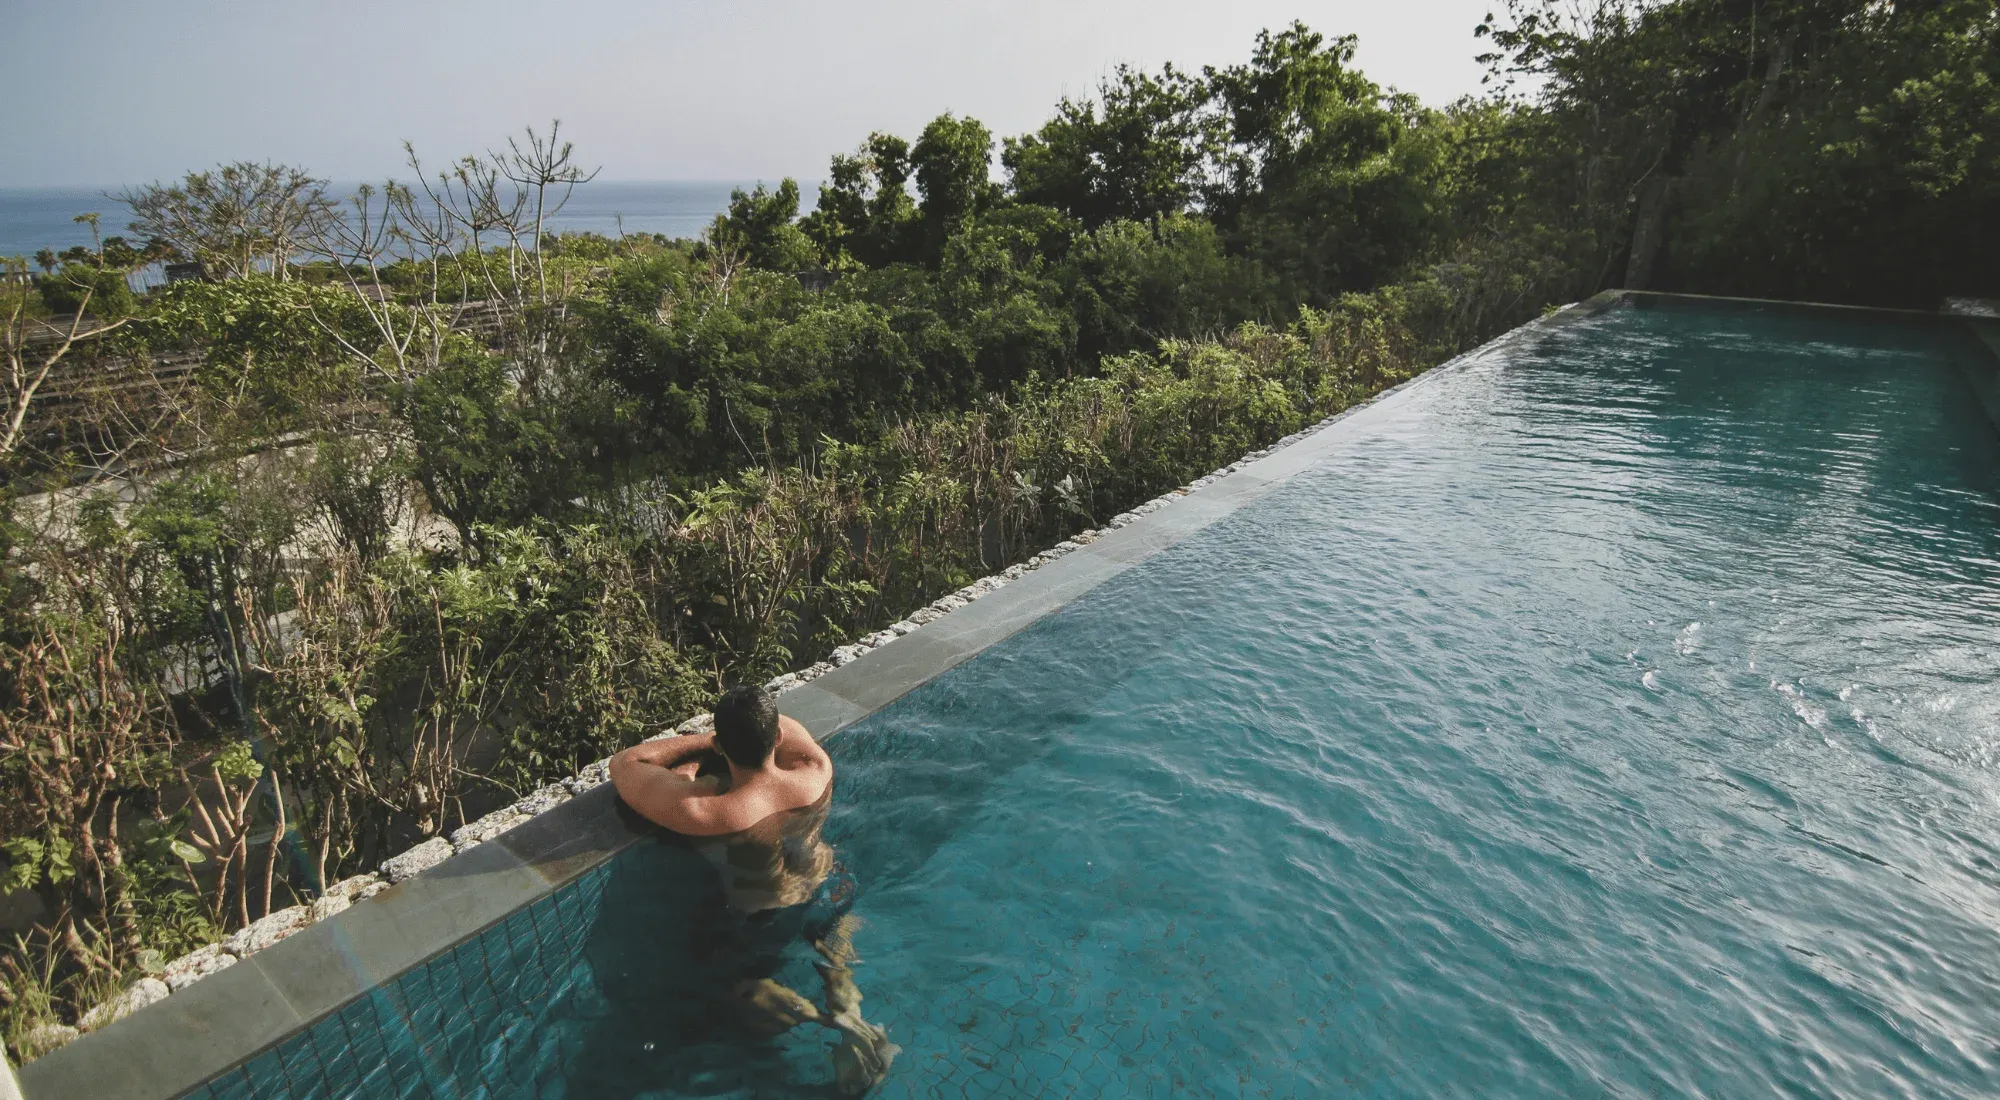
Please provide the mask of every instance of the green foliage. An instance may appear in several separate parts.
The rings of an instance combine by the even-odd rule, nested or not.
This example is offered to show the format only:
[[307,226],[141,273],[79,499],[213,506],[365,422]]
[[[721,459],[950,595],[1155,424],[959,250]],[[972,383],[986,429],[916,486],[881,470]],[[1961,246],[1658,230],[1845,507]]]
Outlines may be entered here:
[[993,139],[987,127],[970,118],[957,118],[948,113],[928,123],[911,152],[910,162],[921,198],[919,213],[921,227],[917,258],[928,264],[936,264],[948,240],[973,217],[994,206],[1001,198],[1000,188],[988,179]]
[[812,266],[818,255],[813,241],[796,224],[800,194],[795,180],[784,179],[776,192],[768,192],[761,183],[751,193],[733,189],[728,210],[717,217],[708,233],[707,244],[723,254],[738,256],[752,265],[769,271],[796,272]]
[[1211,154],[1210,121],[1204,113],[1212,93],[1203,83],[1167,65],[1157,78],[1122,65],[1100,87],[1097,101],[1062,100],[1053,118],[1035,134],[1005,140],[1002,157],[1014,195],[1021,201],[1055,207],[1091,228],[1116,220],[1148,221],[1187,210],[1200,184],[1204,159]]
[[120,198],[133,212],[132,230],[180,258],[197,262],[217,276],[239,277],[264,270],[283,279],[306,223],[327,208],[323,182],[296,168],[245,161],[189,173],[174,184],[154,183],[130,190]]
[[[120,868],[133,904],[133,919],[139,930],[141,967],[155,973],[160,963],[216,940],[219,932],[194,887],[189,865],[208,863],[207,855],[186,839],[192,808],[184,806],[171,817],[141,818],[132,825],[132,834]],[[225,779],[256,778],[263,770],[250,756],[248,745],[238,742],[229,752],[241,755],[229,765]]]
[[[519,789],[531,788],[552,776],[570,774],[696,709],[713,687],[713,671],[692,664],[689,652],[661,627],[674,622],[674,588],[661,588],[659,549],[631,532],[617,535],[591,524],[550,534],[516,534],[509,543],[510,565],[532,579],[531,596],[518,604],[525,662],[518,690],[520,713],[500,756],[498,776]],[[559,663],[537,658],[552,651],[565,654]]]
[[194,377],[204,401],[223,415],[242,422],[241,432],[260,434],[311,425],[362,394],[364,376],[349,348],[373,346],[380,338],[351,296],[331,287],[254,275],[218,282],[182,282],[152,295],[144,319],[123,340],[132,353],[152,355],[194,351],[201,357]]
[[1245,317],[1257,316],[1268,292],[1264,270],[1227,252],[1221,235],[1209,220],[1179,213],[1163,216],[1150,225],[1129,221],[1113,221],[1078,239],[1056,275],[1065,282],[1079,328],[1079,351],[1084,359],[1144,349],[1169,336],[1220,333]]
[[388,552],[399,524],[409,516],[403,488],[408,459],[401,451],[369,440],[332,435],[317,442],[304,485],[311,509],[340,548],[366,564],[377,561]]
[[[1487,57],[1497,76],[1525,72],[1543,81],[1538,103],[1520,106],[1517,185],[1543,192],[1518,209],[1548,225],[1566,221],[1601,283],[1622,283],[1621,275],[1662,288],[1933,308],[1941,296],[2000,289],[1990,258],[1999,239],[1991,137],[2000,99],[1995,43],[2000,17],[1991,3],[1964,0],[1888,5],[1856,0],[1780,0],[1752,5],[1719,0],[1680,0],[1664,5],[1607,2],[1581,12],[1553,3],[1511,3],[1508,17],[1481,28],[1497,48]],[[1648,190],[1663,192],[1657,254],[1633,264],[1629,253]]]
[[233,742],[213,756],[212,762],[217,775],[225,781],[247,781],[259,779],[264,773],[264,766],[256,760],[248,742]]
[[908,142],[892,135],[874,133],[854,155],[836,155],[830,163],[828,183],[822,184],[815,210],[801,222],[801,228],[820,249],[832,269],[845,270],[907,261],[915,255],[917,213],[915,203],[907,188],[912,169]]
[[137,299],[130,289],[125,270],[97,263],[90,259],[76,258],[63,263],[59,269],[36,279],[36,285],[46,309],[52,314],[71,315],[83,310],[95,317],[113,319],[129,316],[137,310]]
[[57,835],[44,838],[14,837],[7,840],[0,847],[6,854],[9,864],[7,875],[0,883],[8,890],[31,889],[43,882],[58,886],[74,878],[77,869],[72,861],[74,850],[68,838]]
[[1430,253],[1444,227],[1438,217],[1436,166],[1439,155],[1431,114],[1406,97],[1390,98],[1351,65],[1356,43],[1351,36],[1329,42],[1297,23],[1282,33],[1260,35],[1251,63],[1210,73],[1211,87],[1229,130],[1217,163],[1218,182],[1208,190],[1207,206],[1235,249],[1257,257],[1277,281],[1281,299],[1321,301],[1339,292],[1366,289],[1392,278]]
[[480,544],[474,528],[483,523],[519,522],[560,502],[564,479],[556,440],[540,410],[520,403],[502,361],[483,352],[467,349],[447,360],[438,370],[415,380],[395,410],[410,439],[409,468],[433,510],[457,528],[462,546],[475,550]]
[[[832,268],[879,267],[898,262],[936,266],[947,241],[961,225],[1002,201],[1002,190],[988,178],[993,141],[990,131],[978,121],[945,113],[928,124],[913,147],[901,137],[874,133],[854,156],[834,156],[815,211],[801,223],[803,231],[817,244]],[[912,198],[907,187],[914,180],[921,202]]]

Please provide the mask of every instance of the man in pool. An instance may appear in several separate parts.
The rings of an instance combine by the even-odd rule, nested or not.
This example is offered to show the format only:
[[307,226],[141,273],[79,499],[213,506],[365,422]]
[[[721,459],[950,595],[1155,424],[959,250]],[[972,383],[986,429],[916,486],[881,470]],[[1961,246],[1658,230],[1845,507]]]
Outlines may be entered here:
[[[854,880],[836,867],[833,852],[821,837],[832,794],[833,762],[802,725],[779,714],[773,697],[761,687],[738,687],[724,693],[714,709],[714,732],[644,742],[612,758],[610,776],[621,798],[639,814],[690,840],[720,874],[727,904],[715,931],[716,949],[732,960],[739,976],[723,998],[736,1017],[752,1030],[773,1036],[806,1021],[837,1029],[842,1037],[832,1056],[842,1091],[859,1096],[883,1078],[897,1050],[882,1029],[861,1019],[861,994],[851,976]],[[810,943],[823,959],[816,965],[827,988],[824,1010],[773,979],[788,946],[799,939]]]

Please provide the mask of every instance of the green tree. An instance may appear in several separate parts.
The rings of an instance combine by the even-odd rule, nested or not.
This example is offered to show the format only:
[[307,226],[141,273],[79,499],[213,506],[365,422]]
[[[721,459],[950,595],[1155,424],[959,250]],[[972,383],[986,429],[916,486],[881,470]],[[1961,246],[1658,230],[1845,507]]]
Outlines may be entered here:
[[[993,136],[980,122],[946,113],[928,124],[914,146],[900,137],[874,133],[854,156],[834,156],[815,211],[804,220],[802,229],[835,268],[879,267],[894,263],[918,263],[934,267],[942,257],[945,241],[967,220],[999,203],[1003,192],[989,177]],[[908,190],[913,180],[921,203]]]
[[1206,192],[1207,207],[1233,249],[1256,258],[1280,280],[1283,297],[1291,301],[1322,301],[1340,291],[1369,288],[1394,276],[1433,248],[1438,229],[1435,170],[1438,153],[1429,124],[1431,116],[1408,97],[1390,97],[1352,66],[1356,40],[1350,36],[1330,41],[1296,23],[1282,33],[1260,33],[1250,64],[1206,71],[1208,81],[1227,124],[1227,140],[1218,157],[1215,182]]
[[876,267],[913,258],[919,216],[907,186],[912,172],[909,143],[890,134],[872,134],[855,155],[835,155],[830,163],[828,183],[822,185],[815,210],[803,220],[802,230],[816,243],[833,268]]
[[1480,29],[1496,47],[1485,57],[1497,78],[1529,73],[1541,87],[1521,113],[1535,122],[1527,175],[1554,188],[1527,215],[1543,224],[1565,224],[1593,240],[1600,285],[1619,284],[1930,306],[1943,294],[1991,286],[1996,224],[1992,165],[2000,15],[1992,4],[1963,0],[1887,5],[1857,0],[1686,0],[1656,6],[1609,0],[1584,8],[1522,0]]
[[796,272],[812,266],[816,258],[816,245],[795,222],[799,205],[798,183],[787,177],[773,193],[760,184],[751,192],[732,190],[729,208],[714,220],[705,239],[709,247],[726,254],[739,256],[754,266],[773,271]]
[[1167,65],[1157,77],[1121,65],[1100,87],[1096,101],[1061,100],[1054,115],[1036,134],[1006,139],[1002,155],[1014,196],[1021,201],[1051,206],[1093,228],[1118,219],[1148,221],[1187,209],[1196,195],[1213,128],[1205,111],[1210,95],[1204,83]]
[[944,114],[927,124],[910,154],[910,163],[921,199],[919,214],[921,228],[916,258],[933,267],[941,259],[946,241],[968,220],[993,207],[1001,197],[1001,189],[989,178],[993,140],[990,130],[976,120]]
[[323,181],[296,167],[243,161],[189,173],[176,184],[155,183],[128,190],[119,198],[132,209],[131,229],[143,239],[157,241],[180,257],[203,265],[214,277],[233,278],[261,271],[284,279],[310,223],[330,212]]
[[395,409],[410,440],[409,468],[434,512],[453,524],[462,552],[477,560],[485,550],[481,532],[488,525],[515,525],[566,500],[570,465],[561,460],[561,446],[540,409],[520,405],[503,361],[468,347],[448,357],[437,370],[415,379]]

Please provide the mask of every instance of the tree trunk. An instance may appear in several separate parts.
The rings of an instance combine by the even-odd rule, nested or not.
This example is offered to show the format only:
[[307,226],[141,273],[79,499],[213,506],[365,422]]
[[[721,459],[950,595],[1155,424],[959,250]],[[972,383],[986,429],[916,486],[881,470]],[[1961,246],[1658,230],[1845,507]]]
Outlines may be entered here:
[[1674,177],[1654,176],[1647,179],[1641,186],[1628,262],[1622,286],[1626,289],[1645,290],[1650,288],[1656,268],[1677,181]]

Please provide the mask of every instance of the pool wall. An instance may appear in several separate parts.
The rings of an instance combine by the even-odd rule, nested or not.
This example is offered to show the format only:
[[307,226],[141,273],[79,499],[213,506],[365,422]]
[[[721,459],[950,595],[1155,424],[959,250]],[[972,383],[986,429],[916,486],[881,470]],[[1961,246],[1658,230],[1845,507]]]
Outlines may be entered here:
[[1965,323],[1992,354],[1984,364],[1969,363],[1967,368],[1968,378],[1990,418],[2000,429],[2000,321],[1968,318]]
[[[1609,297],[1619,303],[1640,308],[1670,308],[1692,304],[1711,309],[1785,313],[1797,316],[1818,316],[1833,320],[1878,320],[1937,324],[1966,332],[1990,354],[1969,356],[1959,360],[1967,380],[1995,428],[2000,431],[2000,322],[1990,314],[1951,309],[1940,312],[1827,304],[1637,291],[1612,291],[1591,301]],[[1950,306],[1973,300],[1951,300]]]
[[[401,857],[394,885],[127,1016],[21,1068],[20,1083],[29,1100],[87,1096],[95,1100],[151,1100],[183,1094],[333,1013],[353,1009],[369,991],[423,965],[436,965],[468,938],[528,910],[653,830],[619,804],[599,763],[561,788],[562,802],[547,811],[495,823],[495,833],[453,846],[440,837]],[[1348,435],[1339,424],[1393,407],[1411,392],[1547,332],[1617,305],[1665,309],[1687,296],[1611,292],[1549,314],[1297,435],[1139,508],[994,578],[977,583],[856,647],[843,647],[809,682],[781,676],[781,708],[823,740],[1130,568],[1252,502],[1314,463]],[[1693,297],[1702,306],[1839,312],[1843,316],[1966,321],[1941,315]],[[1994,356],[1974,385],[2000,421],[2000,334],[1981,331]]]

